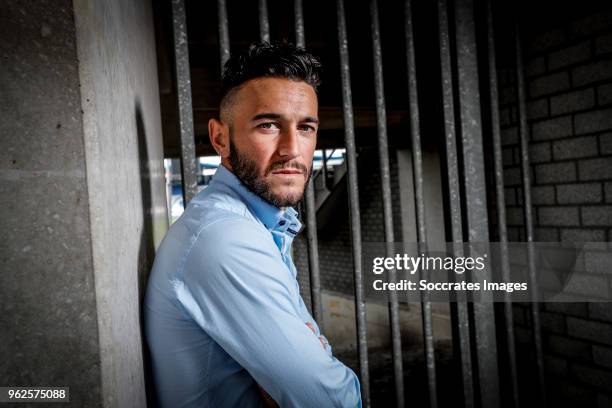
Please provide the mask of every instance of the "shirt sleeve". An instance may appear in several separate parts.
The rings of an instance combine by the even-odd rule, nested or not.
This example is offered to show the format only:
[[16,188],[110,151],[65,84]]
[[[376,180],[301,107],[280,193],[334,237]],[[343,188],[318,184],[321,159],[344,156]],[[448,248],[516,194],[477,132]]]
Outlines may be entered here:
[[186,259],[182,284],[177,289],[179,300],[198,324],[268,392],[281,407],[361,407],[360,384],[354,372],[343,364],[322,347],[318,338],[306,325],[298,313],[300,295],[296,291],[292,277],[283,262],[278,249],[267,231],[245,220],[226,220],[209,226],[199,235]]

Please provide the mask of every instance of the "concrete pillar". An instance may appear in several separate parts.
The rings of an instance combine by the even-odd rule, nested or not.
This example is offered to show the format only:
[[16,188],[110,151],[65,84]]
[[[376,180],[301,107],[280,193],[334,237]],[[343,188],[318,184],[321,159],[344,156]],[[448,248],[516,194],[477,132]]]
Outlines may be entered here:
[[60,0],[28,2],[5,0],[0,7],[0,205],[2,209],[0,258],[0,386],[70,386],[72,406],[138,407],[146,405],[145,372],[141,331],[140,302],[154,252],[167,228],[161,126],[152,10],[149,0],[121,1]]

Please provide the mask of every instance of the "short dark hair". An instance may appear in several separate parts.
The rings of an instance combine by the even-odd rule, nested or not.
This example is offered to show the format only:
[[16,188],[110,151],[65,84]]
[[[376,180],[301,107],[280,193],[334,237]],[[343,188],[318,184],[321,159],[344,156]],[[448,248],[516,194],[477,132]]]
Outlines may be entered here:
[[233,54],[225,64],[222,75],[221,106],[222,111],[230,102],[231,97],[240,86],[249,80],[262,77],[271,77],[284,78],[296,81],[302,81],[312,86],[316,93],[320,82],[321,64],[317,58],[303,48],[287,43],[276,43],[261,42],[252,44],[244,52]]

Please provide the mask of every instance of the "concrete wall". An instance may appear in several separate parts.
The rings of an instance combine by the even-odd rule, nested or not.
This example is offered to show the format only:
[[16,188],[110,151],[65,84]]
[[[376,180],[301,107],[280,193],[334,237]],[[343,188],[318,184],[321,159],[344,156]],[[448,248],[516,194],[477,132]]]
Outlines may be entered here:
[[146,276],[152,263],[154,252],[167,228],[167,221],[158,84],[152,9],[149,1],[99,1],[75,0],[74,6],[80,79],[91,224],[93,259],[98,318],[103,400],[105,406],[145,406],[145,389],[143,371],[143,344],[141,336],[140,301],[144,293]]
[[167,228],[159,100],[152,11],[150,1],[2,1],[0,17],[0,203],[2,207],[0,260],[0,385],[47,385],[70,386],[73,406],[146,406],[146,395],[139,304],[155,249]]
[[101,397],[98,334],[87,185],[74,22],[71,1],[29,2],[16,1],[2,1],[0,21],[0,205],[2,209],[0,251],[0,384],[25,386],[46,385],[70,386],[75,406],[98,406]]

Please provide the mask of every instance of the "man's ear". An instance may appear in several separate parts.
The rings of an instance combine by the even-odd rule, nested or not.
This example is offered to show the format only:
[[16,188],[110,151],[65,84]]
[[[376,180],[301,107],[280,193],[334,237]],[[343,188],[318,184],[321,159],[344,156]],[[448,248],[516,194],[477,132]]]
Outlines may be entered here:
[[227,158],[230,154],[229,137],[229,129],[228,125],[221,121],[213,118],[209,120],[208,125],[209,138],[212,145],[219,156],[223,159]]

